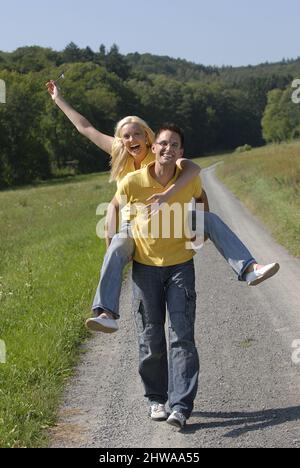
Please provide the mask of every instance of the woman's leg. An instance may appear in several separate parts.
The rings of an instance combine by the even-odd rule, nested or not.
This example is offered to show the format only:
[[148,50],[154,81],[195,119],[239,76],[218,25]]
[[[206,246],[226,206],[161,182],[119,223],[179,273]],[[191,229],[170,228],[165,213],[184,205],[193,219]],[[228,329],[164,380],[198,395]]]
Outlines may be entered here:
[[241,241],[225,223],[215,214],[211,212],[205,212],[198,210],[193,212],[192,219],[192,231],[196,233],[198,238],[208,237],[212,241],[219,252],[237,274],[240,281],[246,281],[250,286],[254,286],[273,276],[278,272],[280,267],[278,263],[274,263],[267,265],[259,265],[249,251]]
[[124,268],[131,260],[134,253],[135,245],[131,235],[122,230],[120,233],[114,236],[105,256],[102,267],[100,281],[95,296],[92,309],[98,316],[100,311],[110,312],[116,320],[120,317],[119,312],[119,302],[122,284],[123,272]]
[[216,214],[209,212],[204,212],[204,234],[208,236],[211,241],[212,241],[219,252],[237,274],[240,281],[245,280],[244,275],[248,270],[250,266],[257,263],[256,261],[249,251],[237,236],[233,232]]

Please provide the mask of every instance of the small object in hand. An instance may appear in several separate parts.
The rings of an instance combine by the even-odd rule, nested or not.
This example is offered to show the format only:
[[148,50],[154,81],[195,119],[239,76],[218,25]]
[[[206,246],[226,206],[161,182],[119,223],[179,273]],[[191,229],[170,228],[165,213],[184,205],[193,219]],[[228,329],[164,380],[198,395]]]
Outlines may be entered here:
[[66,79],[65,78],[64,72],[54,81],[57,82],[62,79]]

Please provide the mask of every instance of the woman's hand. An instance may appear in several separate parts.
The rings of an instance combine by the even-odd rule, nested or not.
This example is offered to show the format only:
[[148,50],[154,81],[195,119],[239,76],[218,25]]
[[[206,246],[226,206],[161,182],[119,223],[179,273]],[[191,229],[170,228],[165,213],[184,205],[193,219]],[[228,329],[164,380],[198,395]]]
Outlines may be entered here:
[[170,197],[168,191],[164,191],[166,192],[158,193],[153,195],[145,201],[148,203],[146,207],[147,207],[149,215],[153,216],[158,213],[159,210],[161,206],[165,203],[167,203]]
[[45,84],[47,88],[49,93],[54,101],[59,97],[60,93],[55,81],[51,80]]

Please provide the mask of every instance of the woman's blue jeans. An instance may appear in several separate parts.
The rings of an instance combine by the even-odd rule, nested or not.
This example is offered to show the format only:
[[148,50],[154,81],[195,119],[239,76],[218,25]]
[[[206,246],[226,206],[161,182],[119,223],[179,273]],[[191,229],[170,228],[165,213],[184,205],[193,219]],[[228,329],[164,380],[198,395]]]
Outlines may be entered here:
[[[133,239],[128,233],[128,224],[122,226],[120,233],[114,236],[110,246],[106,253],[102,267],[101,276],[94,300],[92,310],[102,309],[110,312],[119,318],[119,304],[122,282],[122,276],[124,268],[132,259],[134,254],[135,244]],[[203,212],[204,220],[203,219],[204,232],[214,244],[218,251],[229,264],[238,276],[239,281],[244,281],[244,276],[245,271],[255,260],[249,251],[241,241],[232,231],[216,214],[209,212]]]

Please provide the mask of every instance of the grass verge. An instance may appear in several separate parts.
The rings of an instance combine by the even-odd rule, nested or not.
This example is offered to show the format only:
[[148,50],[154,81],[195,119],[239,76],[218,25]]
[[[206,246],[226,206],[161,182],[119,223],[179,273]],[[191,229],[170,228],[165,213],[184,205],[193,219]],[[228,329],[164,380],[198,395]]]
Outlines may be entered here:
[[84,319],[88,314],[99,275],[99,266],[105,250],[104,242],[96,238],[96,226],[99,219],[96,215],[96,209],[100,202],[111,200],[115,186],[109,185],[107,175],[94,175],[79,178],[65,184],[0,192],[0,338],[6,345],[7,361],[0,365],[0,447],[44,447],[47,443],[46,428],[55,422],[56,412],[65,382],[70,375],[79,355],[79,345],[87,336],[84,326]]
[[293,255],[300,259],[300,141],[275,145],[270,145],[241,154],[225,155],[224,164],[217,168],[217,174],[220,180],[267,226],[275,239],[281,244]]

